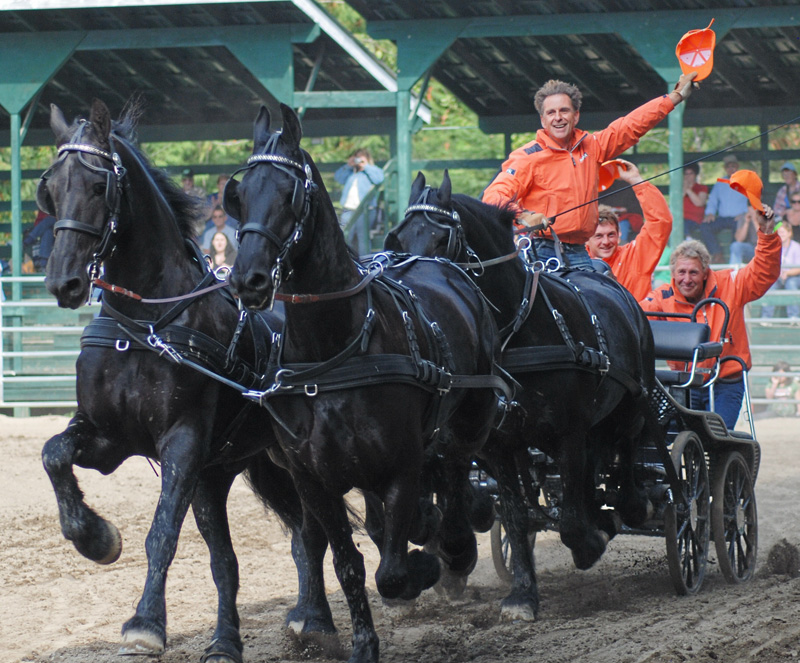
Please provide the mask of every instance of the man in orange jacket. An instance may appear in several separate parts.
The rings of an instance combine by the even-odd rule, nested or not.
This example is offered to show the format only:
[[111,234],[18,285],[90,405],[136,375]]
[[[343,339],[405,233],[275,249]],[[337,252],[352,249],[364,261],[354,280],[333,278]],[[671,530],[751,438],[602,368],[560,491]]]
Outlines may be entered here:
[[[649,102],[614,122],[605,129],[591,134],[577,128],[582,95],[576,86],[557,80],[548,81],[535,95],[534,103],[542,125],[535,140],[512,152],[502,166],[501,171],[483,193],[483,202],[498,205],[509,204],[518,211],[518,223],[528,226],[539,224],[545,218],[551,219],[565,255],[573,267],[592,267],[584,244],[594,232],[597,219],[598,172],[601,163],[615,157],[637,143],[639,138],[665,118],[669,112],[690,95],[695,72],[681,76],[673,91]],[[552,235],[548,230],[546,236],[534,238],[534,246],[539,257],[545,260],[556,255]]]
[[624,168],[618,177],[632,186],[643,212],[645,222],[637,237],[629,243],[620,247],[619,219],[609,206],[599,205],[599,217],[595,231],[586,244],[590,257],[602,259],[609,265],[618,282],[631,292],[638,302],[652,290],[652,275],[669,240],[673,219],[664,197],[654,185],[644,181],[635,164],[618,158]]
[[[720,299],[727,304],[730,314],[722,355],[741,357],[749,370],[752,364],[744,318],[744,305],[764,295],[780,274],[781,240],[774,231],[774,213],[765,204],[757,214],[758,232],[754,259],[740,270],[709,270],[711,256],[706,247],[698,240],[687,240],[674,249],[670,259],[672,279],[671,284],[654,290],[639,303],[648,311],[690,313],[700,300],[711,297]],[[744,390],[743,376],[739,362],[729,361],[722,364],[720,377],[714,386],[715,410],[723,419],[728,429],[733,429],[739,416]],[[720,338],[725,313],[720,306],[711,304],[704,307],[697,319],[709,323],[712,339]],[[709,409],[709,389],[694,389],[691,394],[692,407],[696,409]],[[679,370],[684,366],[673,366]]]

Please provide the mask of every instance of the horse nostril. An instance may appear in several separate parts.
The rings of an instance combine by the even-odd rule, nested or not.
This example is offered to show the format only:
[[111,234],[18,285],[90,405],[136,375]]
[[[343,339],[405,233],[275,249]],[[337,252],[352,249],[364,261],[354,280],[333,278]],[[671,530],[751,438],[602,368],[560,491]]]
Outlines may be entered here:
[[257,271],[252,271],[248,276],[246,280],[246,287],[253,291],[259,292],[267,288],[270,284],[269,276],[265,272]]

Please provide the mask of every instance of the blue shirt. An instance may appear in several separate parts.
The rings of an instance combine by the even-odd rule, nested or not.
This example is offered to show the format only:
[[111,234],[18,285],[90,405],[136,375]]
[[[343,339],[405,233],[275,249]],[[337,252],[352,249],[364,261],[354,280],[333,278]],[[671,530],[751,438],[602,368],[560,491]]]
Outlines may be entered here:
[[344,164],[333,174],[336,181],[344,185],[340,201],[343,208],[353,185],[357,187],[359,202],[363,199],[373,186],[377,185],[383,182],[384,178],[383,170],[379,167],[368,163],[362,171],[356,173],[350,165]]
[[732,218],[746,213],[748,208],[748,201],[746,196],[733,190],[728,183],[722,182],[718,182],[712,187],[705,210],[705,215],[712,214],[718,217],[725,217]]

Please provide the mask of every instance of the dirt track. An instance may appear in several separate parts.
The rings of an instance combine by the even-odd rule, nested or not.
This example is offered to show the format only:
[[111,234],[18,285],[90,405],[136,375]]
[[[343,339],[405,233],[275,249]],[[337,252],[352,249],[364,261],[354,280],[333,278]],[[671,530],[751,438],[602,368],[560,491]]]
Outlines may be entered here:
[[[767,573],[767,552],[782,536],[799,545],[798,508],[800,489],[800,419],[775,419],[757,422],[764,456],[757,489],[760,531],[759,570],[754,581],[743,586],[728,586],[713,564],[698,597],[675,597],[669,578],[662,539],[627,536],[614,539],[603,559],[589,572],[575,571],[567,552],[553,533],[540,536],[536,547],[542,607],[537,623],[500,623],[498,605],[503,593],[491,563],[488,535],[479,535],[481,558],[463,599],[453,605],[429,590],[409,616],[389,615],[381,606],[371,577],[378,565],[373,546],[363,537],[358,538],[366,560],[374,616],[381,640],[382,662],[458,663],[462,662],[623,663],[707,661],[772,663],[800,658],[800,579]],[[118,526],[125,542],[120,561],[104,568],[84,559],[61,537],[53,493],[38,457],[44,440],[66,426],[66,418],[48,417],[16,420],[0,416],[5,481],[0,486],[0,526],[5,537],[0,552],[2,599],[0,603],[0,653],[4,662],[120,663],[117,653],[121,624],[132,615],[145,575],[144,542],[160,482],[144,459],[132,459],[107,478],[94,472],[78,471],[87,501]],[[338,660],[330,654],[295,642],[281,629],[285,613],[293,604],[297,582],[287,540],[274,518],[266,516],[247,488],[237,481],[229,507],[234,541],[240,562],[242,587],[239,597],[246,662],[309,660],[323,662]],[[174,663],[197,660],[210,639],[217,603],[205,547],[190,516],[167,585],[169,625],[168,650],[160,661]],[[349,648],[349,616],[330,564],[325,574],[343,649]]]

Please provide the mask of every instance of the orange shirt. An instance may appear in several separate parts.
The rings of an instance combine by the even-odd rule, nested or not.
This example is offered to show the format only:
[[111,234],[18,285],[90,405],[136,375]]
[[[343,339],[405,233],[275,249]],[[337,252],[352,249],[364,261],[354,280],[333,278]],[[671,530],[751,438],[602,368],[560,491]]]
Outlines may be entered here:
[[617,156],[638,142],[639,138],[665,118],[675,106],[666,94],[647,103],[615,121],[605,129],[591,134],[575,128],[572,146],[568,149],[560,148],[544,130],[539,130],[535,140],[512,152],[504,163],[501,171],[484,192],[482,201],[496,206],[512,203],[521,209],[542,213],[549,217],[556,216],[554,228],[560,240],[569,243],[585,243],[594,232],[597,216],[598,171],[601,163]]
[[[647,181],[632,187],[644,213],[645,223],[637,237],[629,243],[618,248],[613,255],[604,260],[611,268],[618,281],[631,292],[637,301],[642,299],[652,290],[652,275],[662,255],[671,234],[673,219],[665,198],[655,186]],[[591,258],[598,257],[589,251]]]
[[[744,305],[764,295],[777,279],[780,272],[781,240],[776,233],[766,235],[759,231],[754,258],[740,270],[726,270],[710,271],[701,298],[717,297],[729,306],[730,316],[722,356],[739,356],[745,361],[749,370],[752,364],[744,318]],[[691,313],[695,305],[684,300],[677,289],[673,279],[670,285],[653,290],[639,303],[647,311]],[[698,320],[710,325],[712,340],[719,339],[724,319],[724,311],[720,306],[710,305],[698,314]],[[738,363],[730,361],[722,364],[721,377],[727,377],[740,373],[741,369]],[[683,370],[682,363],[670,362],[670,366],[675,370]],[[707,367],[713,365],[713,361],[709,360],[700,365]]]

